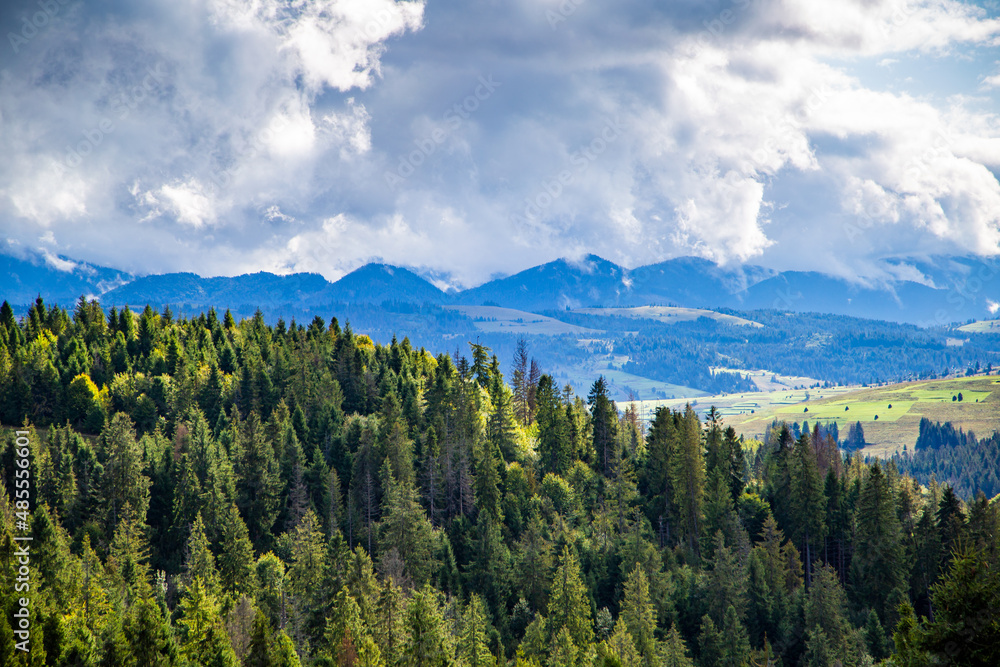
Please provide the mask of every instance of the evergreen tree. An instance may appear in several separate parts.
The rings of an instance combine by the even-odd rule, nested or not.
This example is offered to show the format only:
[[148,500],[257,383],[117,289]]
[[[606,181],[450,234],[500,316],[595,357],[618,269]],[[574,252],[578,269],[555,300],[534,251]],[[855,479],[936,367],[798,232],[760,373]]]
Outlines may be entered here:
[[599,462],[599,468],[606,476],[610,475],[617,444],[617,427],[618,423],[617,410],[607,393],[607,383],[602,375],[594,383],[588,396],[588,404],[590,408],[594,450],[597,454]]
[[996,604],[1000,596],[1000,570],[997,566],[997,555],[968,545],[956,551],[947,570],[932,590],[934,614],[933,620],[927,624],[924,632],[918,635],[919,648],[929,653],[938,661],[947,660],[955,664],[972,665],[1000,665],[1000,607]]
[[190,581],[200,579],[205,588],[207,593],[217,596],[220,590],[219,574],[216,568],[215,559],[206,535],[200,512],[192,525],[186,547],[187,556],[185,567],[187,576]]
[[855,552],[851,562],[851,575],[853,597],[859,608],[870,608],[876,611],[883,622],[890,617],[892,611],[889,607],[890,594],[903,588],[906,576],[899,525],[892,496],[892,491],[879,463],[875,462],[869,470],[859,498],[856,516]]
[[271,528],[276,520],[279,507],[280,481],[278,475],[278,467],[272,445],[266,441],[263,427],[257,414],[253,411],[247,420],[237,441],[237,457],[235,463],[237,504],[249,530],[251,540],[258,550],[263,549],[269,541]]
[[458,649],[459,656],[463,664],[469,667],[487,667],[496,665],[496,661],[489,651],[487,617],[486,610],[481,598],[477,594],[472,594],[462,617],[462,631]]
[[433,548],[433,529],[417,499],[416,492],[408,482],[396,481],[387,465],[383,470],[387,474],[386,493],[383,505],[382,519],[378,523],[377,530],[380,553],[384,559],[391,550],[395,550],[404,563],[404,574],[419,586],[428,582],[431,574],[431,560]]
[[796,444],[793,454],[794,461],[791,493],[792,513],[795,529],[795,541],[802,545],[806,558],[806,577],[807,583],[811,582],[812,564],[813,559],[812,544],[823,539],[825,531],[825,517],[827,504],[809,434],[804,432]]
[[662,653],[662,667],[693,667],[694,663],[687,654],[687,648],[683,639],[675,625],[671,625],[664,642],[664,649]]
[[237,667],[238,663],[227,635],[222,625],[218,604],[216,600],[199,577],[195,577],[186,592],[179,605],[182,615],[179,622],[184,631],[180,650],[188,660],[196,664],[214,667]]
[[415,591],[408,605],[406,621],[408,635],[400,664],[407,667],[439,667],[453,664],[452,651],[434,590],[428,586]]
[[241,595],[254,596],[257,590],[253,548],[249,538],[249,532],[235,504],[231,504],[223,522],[220,543],[221,551],[218,561],[219,578],[223,591],[237,599]]
[[106,529],[108,534],[114,533],[123,516],[131,511],[142,521],[145,517],[149,504],[150,479],[143,474],[143,466],[142,454],[136,441],[134,428],[128,416],[123,413],[117,413],[103,432],[101,438],[102,457],[104,461],[102,493],[107,513],[106,518]]
[[548,607],[548,625],[550,637],[554,640],[564,627],[576,648],[581,649],[588,647],[593,639],[593,632],[591,610],[586,588],[582,580],[580,567],[577,558],[570,551],[565,546],[552,584]]
[[625,628],[634,640],[636,648],[643,659],[642,664],[648,667],[656,664],[658,652],[654,635],[657,625],[657,616],[655,608],[650,597],[649,582],[644,571],[636,563],[624,585],[624,597],[621,615]]
[[536,402],[537,408],[539,469],[540,477],[549,472],[562,476],[568,471],[571,460],[565,415],[561,404],[560,395],[551,376],[543,375],[539,381]]
[[702,521],[705,480],[705,472],[700,420],[689,404],[681,420],[677,454],[672,461],[671,478],[680,517],[682,530],[688,542],[689,549],[696,554],[698,553]]

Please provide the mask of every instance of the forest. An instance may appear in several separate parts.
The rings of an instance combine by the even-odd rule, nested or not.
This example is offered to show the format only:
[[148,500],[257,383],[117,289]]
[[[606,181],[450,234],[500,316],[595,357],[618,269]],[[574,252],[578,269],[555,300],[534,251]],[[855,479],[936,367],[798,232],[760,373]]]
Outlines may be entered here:
[[[744,441],[712,410],[703,422],[693,410],[658,410],[648,427],[610,400],[604,378],[597,378],[585,397],[557,384],[523,341],[507,366],[480,342],[436,354],[402,339],[379,345],[334,317],[268,325],[260,312],[237,321],[229,311],[176,317],[167,309],[119,310],[81,299],[73,311],[48,306],[40,299],[19,319],[5,302],[0,309],[0,576],[0,665],[291,665],[584,667],[1000,664],[1000,519],[996,502],[934,482],[922,485],[895,461],[866,460],[839,450],[836,433],[775,422],[762,441]],[[23,534],[30,523],[30,576],[25,575]]]

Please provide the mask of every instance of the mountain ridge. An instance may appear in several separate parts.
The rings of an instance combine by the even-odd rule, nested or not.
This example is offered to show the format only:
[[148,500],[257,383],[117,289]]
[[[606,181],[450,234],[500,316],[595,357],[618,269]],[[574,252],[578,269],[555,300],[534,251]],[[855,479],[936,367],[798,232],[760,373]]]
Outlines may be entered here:
[[332,283],[317,273],[276,274],[264,271],[229,277],[202,277],[189,271],[136,277],[116,270],[38,253],[25,259],[0,254],[3,288],[0,298],[23,308],[38,295],[71,306],[81,296],[95,296],[107,306],[139,305],[232,308],[280,308],[287,305],[314,311],[343,303],[380,305],[386,303],[422,305],[494,305],[533,312],[593,307],[631,307],[645,305],[672,305],[697,308],[766,309],[829,313],[926,325],[944,324],[991,317],[1000,307],[1000,271],[991,259],[943,256],[920,260],[898,258],[893,266],[899,274],[918,273],[924,280],[895,279],[872,287],[814,271],[777,271],[750,264],[724,267],[698,257],[681,257],[630,269],[593,254],[577,259],[560,258],[465,290],[445,292],[410,268],[380,263],[365,264]]

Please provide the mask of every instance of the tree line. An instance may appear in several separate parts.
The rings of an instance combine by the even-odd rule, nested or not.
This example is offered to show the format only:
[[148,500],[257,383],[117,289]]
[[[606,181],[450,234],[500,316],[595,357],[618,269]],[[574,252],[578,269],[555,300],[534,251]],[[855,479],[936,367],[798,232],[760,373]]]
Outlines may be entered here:
[[[399,340],[381,346],[334,319],[267,326],[261,314],[238,321],[228,312],[177,318],[170,311],[115,309],[82,300],[71,313],[38,300],[22,319],[0,306],[0,420],[30,432],[32,447],[32,653],[14,650],[12,587],[0,586],[0,658],[8,665],[482,665],[563,666],[923,664],[947,656],[958,664],[996,664],[1000,643],[997,507],[981,496],[965,504],[948,485],[923,487],[895,466],[843,455],[828,430],[775,423],[761,442],[743,440],[712,410],[704,423],[692,409],[659,409],[646,429],[630,405],[620,411],[600,377],[584,398],[557,384],[520,343],[506,380],[497,357],[482,344],[435,355]],[[13,432],[0,444],[0,567],[7,582],[16,575]]]

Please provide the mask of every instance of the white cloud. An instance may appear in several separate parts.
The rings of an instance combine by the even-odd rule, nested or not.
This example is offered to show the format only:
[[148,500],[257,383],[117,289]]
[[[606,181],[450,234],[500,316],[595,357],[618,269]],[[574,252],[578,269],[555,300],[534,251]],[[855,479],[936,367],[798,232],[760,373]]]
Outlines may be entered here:
[[78,268],[79,264],[58,257],[46,249],[42,249],[42,254],[47,265],[59,271],[68,273]]
[[[882,68],[961,59],[976,49],[995,49],[1000,23],[972,5],[952,0],[724,0],[718,3],[582,4],[553,30],[539,3],[441,3],[425,16],[423,3],[386,0],[155,0],[128,14],[92,14],[38,36],[15,66],[0,65],[0,152],[0,224],[5,235],[33,243],[45,229],[86,259],[124,267],[141,253],[147,270],[200,269],[211,256],[213,271],[312,270],[334,277],[371,258],[428,268],[466,285],[552,259],[594,252],[630,266],[693,253],[718,261],[762,261],[774,266],[886,275],[877,262],[888,255],[939,252],[997,253],[1000,242],[1000,121],[983,96],[914,96],[878,87],[855,74],[861,62]],[[423,145],[433,147],[412,161],[413,171],[391,189],[384,178]],[[972,86],[995,87],[997,76],[975,71]],[[502,85],[478,98],[484,76]]]

